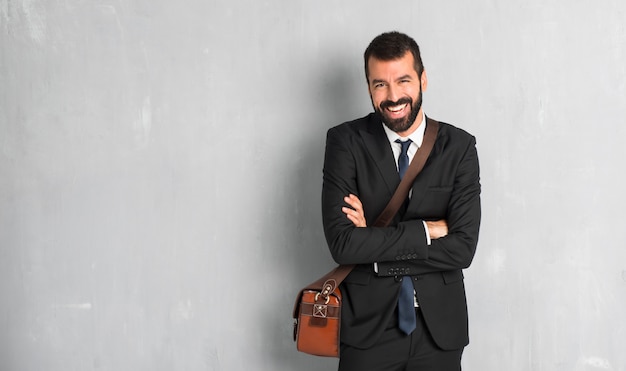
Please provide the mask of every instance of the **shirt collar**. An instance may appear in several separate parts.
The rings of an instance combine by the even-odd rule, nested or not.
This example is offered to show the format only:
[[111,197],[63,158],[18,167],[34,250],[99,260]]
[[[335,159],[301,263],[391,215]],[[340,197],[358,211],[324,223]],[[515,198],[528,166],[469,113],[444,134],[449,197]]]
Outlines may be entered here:
[[415,131],[407,137],[401,137],[395,132],[390,129],[383,123],[381,123],[390,143],[393,145],[397,138],[402,141],[406,141],[407,139],[411,139],[413,143],[420,147],[421,147],[423,140],[425,130],[426,122],[426,116],[427,115],[423,114],[421,123]]

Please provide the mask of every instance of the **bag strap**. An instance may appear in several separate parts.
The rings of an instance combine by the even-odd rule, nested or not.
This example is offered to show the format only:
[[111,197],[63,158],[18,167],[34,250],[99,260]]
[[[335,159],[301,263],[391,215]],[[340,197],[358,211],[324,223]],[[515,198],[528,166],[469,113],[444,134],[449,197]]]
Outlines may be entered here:
[[[414,181],[425,165],[426,161],[430,154],[434,145],[438,132],[439,126],[439,122],[428,118],[422,145],[417,151],[406,172],[388,204],[376,220],[373,226],[378,227],[387,227],[395,215],[408,196],[409,192]],[[340,265],[319,279],[307,286],[314,289],[322,288],[321,295],[325,298],[334,291],[353,269],[356,265]]]
[[418,149],[405,174],[391,199],[385,208],[381,213],[374,224],[375,227],[387,227],[395,215],[408,196],[409,192],[416,177],[421,172],[434,145],[437,135],[439,126],[439,122],[429,119],[425,132],[422,146]]

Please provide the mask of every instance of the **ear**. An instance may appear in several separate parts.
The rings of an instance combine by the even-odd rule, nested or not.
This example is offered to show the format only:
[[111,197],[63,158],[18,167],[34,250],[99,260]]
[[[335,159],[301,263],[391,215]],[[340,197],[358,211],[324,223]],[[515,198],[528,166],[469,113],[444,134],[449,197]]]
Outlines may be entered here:
[[423,70],[422,74],[420,78],[421,89],[422,91],[426,91],[428,86],[428,80],[426,70]]

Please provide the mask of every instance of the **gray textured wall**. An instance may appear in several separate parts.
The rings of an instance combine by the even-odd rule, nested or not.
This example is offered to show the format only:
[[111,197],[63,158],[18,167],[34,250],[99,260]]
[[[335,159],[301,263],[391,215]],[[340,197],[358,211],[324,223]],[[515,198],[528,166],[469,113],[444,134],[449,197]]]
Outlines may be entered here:
[[463,127],[477,136],[482,169],[484,220],[478,254],[466,276],[471,318],[471,343],[464,355],[465,371],[539,370],[626,370],[626,236],[626,205],[624,168],[626,131],[626,1],[396,1],[319,1],[0,0],[0,371],[71,370],[333,370],[337,362],[296,353],[291,338],[291,308],[296,290],[334,266],[323,240],[319,203],[325,130],[370,111],[360,56],[369,41],[380,32],[395,29],[411,34],[421,45],[430,82],[424,105],[429,116]]

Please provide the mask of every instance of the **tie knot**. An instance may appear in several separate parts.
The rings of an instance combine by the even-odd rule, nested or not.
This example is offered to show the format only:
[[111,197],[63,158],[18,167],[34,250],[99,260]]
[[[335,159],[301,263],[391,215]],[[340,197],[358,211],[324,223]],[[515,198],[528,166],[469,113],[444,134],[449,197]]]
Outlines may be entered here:
[[399,140],[401,139],[396,139],[395,142],[400,144],[401,146],[401,155],[406,155],[409,147],[412,142],[411,139],[409,139],[405,141]]

